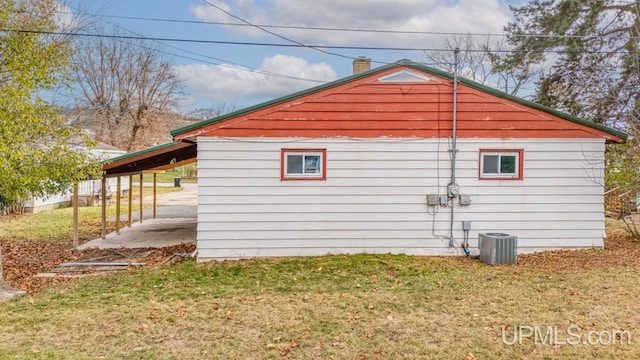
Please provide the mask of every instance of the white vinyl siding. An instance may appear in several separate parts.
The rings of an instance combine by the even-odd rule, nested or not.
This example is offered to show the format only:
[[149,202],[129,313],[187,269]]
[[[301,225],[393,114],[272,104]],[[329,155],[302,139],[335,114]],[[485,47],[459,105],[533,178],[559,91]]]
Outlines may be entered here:
[[[445,194],[450,175],[448,139],[350,139],[342,138],[320,139],[229,139],[200,137],[198,141],[198,255],[200,261],[216,259],[267,256],[321,255],[329,253],[404,253],[422,255],[462,255],[460,248],[448,248],[448,239],[441,238],[449,234],[450,208],[439,207],[436,216],[429,216],[425,195],[430,194]],[[555,248],[602,247],[604,228],[603,192],[604,140],[528,139],[507,140],[493,139],[459,139],[456,174],[461,194],[471,195],[472,205],[455,208],[454,237],[458,244],[462,239],[461,220],[471,221],[470,244],[475,248],[479,232],[504,232],[517,236],[520,253]],[[326,181],[281,181],[281,148],[326,149]],[[525,179],[520,181],[506,180],[479,180],[479,149],[523,149]]]

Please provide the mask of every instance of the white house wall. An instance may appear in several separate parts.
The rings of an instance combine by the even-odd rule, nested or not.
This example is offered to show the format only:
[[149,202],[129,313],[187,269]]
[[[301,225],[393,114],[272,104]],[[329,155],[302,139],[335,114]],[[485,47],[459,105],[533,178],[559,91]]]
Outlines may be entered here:
[[33,198],[25,202],[25,208],[32,209],[31,211],[35,213],[39,211],[45,210],[57,207],[61,205],[70,203],[71,199],[71,191],[66,191],[61,193],[40,198],[39,197]]
[[[284,139],[262,138],[248,139],[198,138],[198,255],[200,261],[217,259],[268,256],[321,255],[331,253],[401,253],[425,255],[461,255],[460,247],[449,248],[450,208],[426,206],[426,194],[445,194],[450,177],[450,139]],[[472,248],[477,247],[478,232],[504,232],[518,237],[518,248],[521,253],[557,248],[603,247],[604,225],[603,192],[604,140],[530,139],[503,140],[495,139],[459,139],[456,172],[461,193],[471,195],[472,205],[455,207],[453,235],[457,245],[463,240],[462,220],[471,221],[469,240]],[[280,158],[282,148],[326,149],[326,181],[280,181]],[[524,180],[478,180],[479,149],[524,149]]]
[[[42,211],[64,206],[70,205],[72,200],[73,191],[71,188],[58,194],[47,195],[43,197],[34,197],[29,199],[24,202],[24,206],[27,211],[35,213]],[[83,197],[100,195],[101,191],[101,180],[89,180],[78,183],[79,196]],[[125,154],[126,151],[115,149],[107,149],[93,148],[89,150],[83,147],[77,147],[88,152],[92,157],[99,161],[108,159]],[[106,183],[108,192],[116,192],[116,178],[107,178]],[[129,178],[126,176],[121,178],[121,190],[125,191],[129,190]]]
[[[71,204],[73,192],[72,189],[68,189],[68,190],[58,194],[32,198],[25,202],[25,208],[34,213],[55,208],[62,206],[66,206]],[[79,196],[84,197],[99,196],[101,193],[101,180],[86,180],[88,181],[83,181],[78,184],[78,190]],[[107,194],[115,193],[117,189],[117,178],[106,178]],[[129,191],[129,177],[127,176],[121,178],[121,191]]]

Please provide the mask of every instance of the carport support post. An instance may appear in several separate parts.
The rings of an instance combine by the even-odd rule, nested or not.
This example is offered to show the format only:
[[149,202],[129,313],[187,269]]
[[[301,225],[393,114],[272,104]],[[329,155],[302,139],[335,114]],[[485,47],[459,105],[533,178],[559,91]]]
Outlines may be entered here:
[[153,218],[156,219],[157,217],[157,173],[154,172],[153,177]]
[[139,201],[139,222],[142,223],[143,221],[143,172],[140,172],[139,183],[140,198]]
[[117,178],[116,205],[116,234],[120,236],[120,214],[121,198],[120,200],[121,192],[121,178],[119,175]]
[[76,249],[78,248],[79,237],[78,230],[78,183],[76,182],[73,186],[73,195],[72,199],[73,215],[73,248]]
[[128,227],[131,228],[132,224],[132,201],[133,181],[133,175],[129,175],[129,182],[128,201]]
[[101,195],[102,201],[101,205],[102,215],[102,220],[101,235],[102,239],[106,239],[106,193],[107,195],[106,188],[106,179],[104,176],[101,181]]

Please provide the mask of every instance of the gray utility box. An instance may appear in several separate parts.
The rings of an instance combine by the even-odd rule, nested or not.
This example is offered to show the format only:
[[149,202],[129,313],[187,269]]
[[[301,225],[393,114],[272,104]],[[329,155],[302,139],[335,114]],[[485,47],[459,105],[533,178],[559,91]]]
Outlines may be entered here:
[[503,233],[479,233],[479,240],[480,260],[490,265],[499,264],[513,264],[517,263],[517,237],[515,236]]

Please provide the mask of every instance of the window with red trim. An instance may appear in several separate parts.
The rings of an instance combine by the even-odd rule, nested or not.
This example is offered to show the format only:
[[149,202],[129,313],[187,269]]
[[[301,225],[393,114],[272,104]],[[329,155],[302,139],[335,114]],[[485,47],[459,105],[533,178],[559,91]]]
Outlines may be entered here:
[[326,149],[281,149],[281,180],[326,180]]
[[523,180],[523,150],[486,150],[480,149],[480,161],[479,179],[508,180]]

